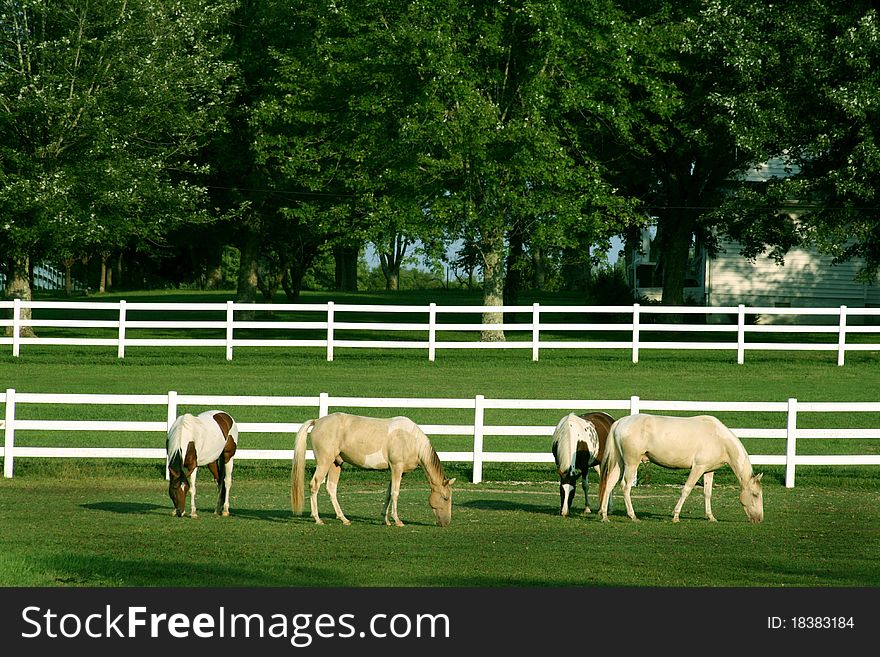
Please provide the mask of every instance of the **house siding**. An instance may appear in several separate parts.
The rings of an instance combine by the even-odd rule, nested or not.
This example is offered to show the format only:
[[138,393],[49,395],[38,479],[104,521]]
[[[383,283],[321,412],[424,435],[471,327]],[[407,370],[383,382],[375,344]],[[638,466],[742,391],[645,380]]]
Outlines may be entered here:
[[860,266],[858,260],[832,265],[832,257],[802,248],[791,249],[786,255],[784,265],[779,265],[767,256],[760,256],[752,263],[739,254],[740,246],[737,242],[725,242],[716,258],[710,259],[708,266],[707,303],[712,306],[725,306],[741,304],[752,306],[835,307],[842,305],[850,307],[867,307],[880,305],[880,288],[877,284],[867,285],[854,280]]

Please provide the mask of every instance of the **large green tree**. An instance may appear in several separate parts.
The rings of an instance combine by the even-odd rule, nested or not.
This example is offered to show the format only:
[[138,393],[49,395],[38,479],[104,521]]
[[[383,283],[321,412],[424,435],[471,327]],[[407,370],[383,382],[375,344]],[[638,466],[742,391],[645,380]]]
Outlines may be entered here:
[[880,265],[880,15],[873,1],[811,3],[811,13],[799,17],[797,28],[802,46],[793,63],[794,74],[800,79],[802,91],[796,98],[798,122],[790,153],[801,172],[792,185],[792,193],[806,203],[801,223],[806,239],[840,261],[858,257],[863,265],[859,277],[866,282],[875,282]]
[[4,245],[2,257],[9,273],[7,295],[32,298],[26,271],[33,258],[87,256],[131,245],[148,247],[181,221],[205,219],[199,168],[194,157],[206,135],[218,130],[224,93],[232,68],[219,59],[231,2],[214,0],[3,0],[0,11],[0,239]]
[[[576,3],[512,2],[479,1],[467,3],[440,0],[423,3],[425,27],[421,44],[423,51],[424,102],[431,118],[427,167],[438,171],[448,190],[431,207],[460,237],[477,248],[481,258],[484,305],[502,305],[505,277],[505,255],[510,235],[526,234],[536,243],[563,243],[582,233],[597,236],[620,229],[630,215],[624,197],[615,193],[605,177],[596,146],[609,129],[627,118],[623,83],[629,76],[627,54],[620,44],[621,17],[613,3],[596,0]],[[501,312],[484,313],[484,323],[500,322]],[[504,339],[501,331],[484,331],[483,340]]]
[[634,113],[631,131],[617,144],[627,156],[618,159],[617,177],[620,187],[641,198],[647,215],[657,222],[657,242],[663,277],[663,303],[681,305],[690,248],[696,238],[711,248],[719,235],[732,234],[747,242],[748,256],[770,247],[779,258],[796,239],[793,228],[778,218],[784,194],[775,186],[739,191],[735,202],[731,202],[736,180],[748,169],[783,153],[791,138],[792,98],[803,91],[790,69],[790,49],[803,47],[795,42],[796,27],[792,7],[749,0],[690,0],[682,2],[648,0],[623,3],[632,31],[628,43],[637,73],[629,93]]

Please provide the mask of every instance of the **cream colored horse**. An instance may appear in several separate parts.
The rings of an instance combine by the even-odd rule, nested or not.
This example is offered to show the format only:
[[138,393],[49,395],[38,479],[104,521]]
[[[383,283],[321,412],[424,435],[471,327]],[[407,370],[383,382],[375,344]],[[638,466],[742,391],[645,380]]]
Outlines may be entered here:
[[207,465],[217,483],[219,495],[215,509],[216,514],[229,515],[229,499],[232,482],[233,458],[237,449],[238,427],[229,414],[219,410],[209,410],[198,415],[184,414],[176,419],[169,430],[166,445],[169,480],[169,495],[175,507],[174,514],[179,517],[184,514],[186,494],[190,493],[190,516],[196,518],[196,476],[198,466]]
[[740,501],[750,521],[757,524],[763,520],[762,474],[754,475],[747,451],[733,432],[713,416],[675,417],[636,414],[619,419],[611,426],[600,481],[600,520],[607,521],[608,499],[623,470],[622,489],[628,515],[634,521],[638,520],[633,510],[630,493],[639,463],[645,457],[652,462],[668,468],[689,468],[690,472],[674,509],[673,522],[678,522],[683,504],[702,475],[706,516],[711,522],[716,520],[711,509],[711,499],[714,471],[726,465],[731,467],[740,484]]
[[404,526],[398,515],[398,499],[402,475],[422,465],[431,488],[429,502],[439,526],[446,526],[451,522],[452,502],[451,487],[455,479],[447,479],[436,451],[423,431],[410,418],[398,417],[387,419],[366,417],[342,413],[334,413],[321,418],[309,420],[302,424],[296,436],[291,476],[291,505],[294,515],[303,512],[305,457],[307,437],[311,428],[311,442],[316,462],[315,470],[310,482],[311,515],[317,524],[324,524],[318,515],[317,494],[326,477],[326,487],[338,519],[346,525],[351,524],[341,510],[337,498],[337,487],[343,462],[365,469],[378,470],[390,469],[391,476],[382,512],[386,523],[390,526],[389,513],[396,526]]

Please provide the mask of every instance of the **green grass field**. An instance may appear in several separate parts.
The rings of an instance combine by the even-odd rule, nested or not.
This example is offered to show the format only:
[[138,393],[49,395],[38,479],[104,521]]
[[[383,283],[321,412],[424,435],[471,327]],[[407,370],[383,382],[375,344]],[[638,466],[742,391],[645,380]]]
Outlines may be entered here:
[[[795,489],[784,488],[782,467],[764,467],[765,523],[748,524],[730,470],[719,471],[712,503],[718,523],[704,521],[701,488],[693,490],[678,525],[669,520],[686,473],[646,466],[633,496],[642,523],[628,521],[620,498],[609,523],[600,523],[594,515],[559,518],[557,482],[550,466],[486,464],[483,483],[472,484],[469,464],[447,464],[447,475],[457,477],[452,525],[443,529],[432,524],[424,475],[419,470],[404,477],[400,509],[405,528],[386,527],[379,517],[388,473],[344,470],[339,500],[353,525],[345,527],[334,520],[328,497],[321,490],[321,513],[328,525],[317,527],[308,516],[293,517],[289,508],[289,463],[240,461],[236,466],[231,518],[213,517],[214,488],[207,475],[200,478],[198,519],[173,518],[160,463],[28,458],[16,458],[14,478],[0,480],[0,586],[348,586],[369,587],[478,586],[482,587],[615,586],[684,587],[692,586],[857,587],[880,585],[880,505],[877,500],[880,471],[875,467],[799,466]],[[536,363],[526,351],[439,352],[433,364],[421,352],[340,350],[329,364],[322,350],[237,349],[234,361],[225,362],[223,349],[132,349],[119,361],[113,348],[44,346],[24,349],[20,359],[0,353],[0,386],[21,392],[162,394],[170,390],[190,395],[339,395],[393,397],[474,397],[573,399],[747,400],[758,401],[878,401],[880,355],[849,353],[845,367],[837,367],[834,353],[748,353],[745,365],[736,365],[734,353],[647,351],[635,365],[627,352],[546,351]],[[163,419],[140,407],[22,407],[16,415],[81,419]],[[144,446],[156,436],[89,436],[74,432],[30,437],[22,431],[16,444],[101,445],[106,438]],[[800,441],[802,451],[877,454],[880,440]],[[832,418],[804,415],[800,426],[878,427],[876,414],[838,414]],[[241,409],[233,411],[239,421],[302,421],[299,409]],[[552,425],[563,414],[554,410],[488,414],[487,423],[545,422]],[[733,426],[784,426],[784,419],[770,414],[731,413],[718,416]],[[549,450],[549,438],[487,440],[486,449]],[[248,447],[291,449],[293,436],[244,435]],[[458,422],[452,411],[414,409],[410,414],[417,422]],[[745,443],[751,453],[781,453],[782,446],[754,439]],[[459,439],[449,438],[437,450],[457,449]]]

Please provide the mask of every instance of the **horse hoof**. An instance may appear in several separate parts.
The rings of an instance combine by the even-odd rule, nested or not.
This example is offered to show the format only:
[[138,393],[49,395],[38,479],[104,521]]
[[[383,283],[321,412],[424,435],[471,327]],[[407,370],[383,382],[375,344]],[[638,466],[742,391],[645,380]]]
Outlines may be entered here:
[[191,513],[191,515],[190,517],[194,519],[199,517],[197,513]]
[[674,523],[678,523],[680,522],[680,518],[678,517],[673,517],[672,522]]
[[319,525],[323,525],[325,524],[323,520],[317,519],[315,520],[315,524]]
[[585,508],[583,512],[583,515],[587,515],[591,514],[591,509],[589,508]]
[[223,517],[228,517],[230,516],[230,512],[228,511],[223,511],[222,514]]
[[351,525],[351,521],[346,518],[342,518],[344,519],[340,519],[343,525],[347,526]]
[[405,526],[403,522],[401,521],[396,521],[394,526],[401,527]]

